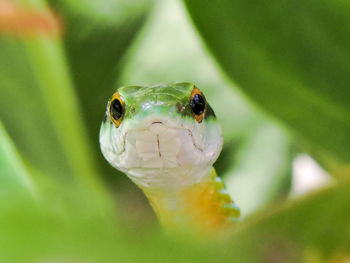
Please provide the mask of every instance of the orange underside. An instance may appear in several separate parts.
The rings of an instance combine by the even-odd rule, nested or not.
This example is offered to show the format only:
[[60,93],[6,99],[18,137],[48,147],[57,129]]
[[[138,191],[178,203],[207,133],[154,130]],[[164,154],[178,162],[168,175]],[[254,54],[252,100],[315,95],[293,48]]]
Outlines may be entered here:
[[[175,194],[171,197],[164,198],[164,195],[158,195],[145,192],[151,204],[164,227],[171,231],[184,232],[188,232],[201,235],[210,235],[231,226],[232,219],[239,217],[239,209],[235,207],[229,195],[222,190],[224,190],[224,186],[220,179],[218,179],[214,169],[213,169],[209,180],[191,187]],[[174,202],[169,205],[169,198],[173,198]]]

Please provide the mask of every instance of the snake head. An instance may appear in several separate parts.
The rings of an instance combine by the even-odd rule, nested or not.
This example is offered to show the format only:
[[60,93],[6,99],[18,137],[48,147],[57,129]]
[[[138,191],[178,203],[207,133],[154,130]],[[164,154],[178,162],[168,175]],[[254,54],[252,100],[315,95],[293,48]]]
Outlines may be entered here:
[[202,92],[193,83],[177,83],[169,85],[147,87],[135,86],[121,87],[114,93],[108,103],[105,117],[100,130],[100,144],[102,152],[105,158],[112,166],[125,173],[138,185],[144,189],[175,189],[192,185],[201,181],[209,172],[220,153],[222,146],[222,140],[221,129],[213,111]]

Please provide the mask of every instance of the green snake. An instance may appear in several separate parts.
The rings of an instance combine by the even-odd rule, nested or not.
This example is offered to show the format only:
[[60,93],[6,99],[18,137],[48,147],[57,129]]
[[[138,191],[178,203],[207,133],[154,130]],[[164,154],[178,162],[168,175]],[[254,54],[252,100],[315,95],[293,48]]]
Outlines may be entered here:
[[226,191],[222,182],[217,176],[213,166],[221,151],[223,142],[221,128],[212,109],[201,90],[191,83],[177,83],[168,85],[159,85],[150,87],[134,86],[121,87],[114,93],[108,102],[105,117],[100,128],[100,142],[101,150],[106,160],[113,166],[127,175],[145,193],[160,221],[167,229],[178,231],[189,231],[201,234],[209,234],[230,225],[232,221],[239,217],[239,208],[235,205]]

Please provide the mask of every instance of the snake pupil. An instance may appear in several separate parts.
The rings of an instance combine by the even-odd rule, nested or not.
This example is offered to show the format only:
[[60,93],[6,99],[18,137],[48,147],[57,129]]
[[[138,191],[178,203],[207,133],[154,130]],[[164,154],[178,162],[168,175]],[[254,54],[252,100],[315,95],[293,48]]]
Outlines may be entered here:
[[192,99],[190,103],[190,107],[192,108],[193,113],[199,116],[200,115],[204,112],[205,108],[205,102],[203,98],[200,94],[195,94]]
[[116,98],[113,102],[112,100],[111,107],[111,114],[114,119],[117,120],[122,117],[123,109],[121,102],[117,99]]

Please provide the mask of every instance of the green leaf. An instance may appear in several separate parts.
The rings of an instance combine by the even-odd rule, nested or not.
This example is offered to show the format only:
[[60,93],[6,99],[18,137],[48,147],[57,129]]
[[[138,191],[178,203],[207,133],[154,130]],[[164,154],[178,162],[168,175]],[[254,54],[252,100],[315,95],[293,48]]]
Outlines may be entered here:
[[[297,200],[278,208],[272,208],[245,222],[235,225],[235,230],[228,235],[228,239],[221,241],[209,240],[208,244],[201,240],[167,238],[154,229],[143,229],[142,220],[135,225],[123,225],[104,221],[93,213],[85,214],[89,207],[80,204],[64,216],[51,210],[44,213],[37,208],[23,202],[17,204],[10,209],[0,211],[0,223],[1,227],[0,244],[0,262],[7,262],[68,261],[117,262],[234,262],[320,262],[324,259],[336,258],[340,256],[346,256],[350,250],[350,238],[349,231],[350,213],[348,206],[350,199],[350,184],[346,183]],[[311,256],[320,259],[315,261],[307,261]],[[0,198],[0,206],[6,200]]]
[[[1,186],[0,191],[0,195],[2,199],[11,199],[14,194],[27,198],[34,200],[37,196],[36,186],[32,178],[28,172],[26,168],[20,159],[19,155],[1,122],[0,123],[0,184]],[[5,205],[9,205],[7,201]]]
[[224,175],[227,190],[241,209],[243,218],[248,214],[257,209],[264,209],[268,203],[278,198],[286,195],[290,187],[292,157],[290,139],[280,128],[273,124],[269,123],[263,123],[258,125],[250,131],[243,143],[234,149],[236,153],[232,157],[232,153],[226,158],[231,158],[231,163],[235,163],[229,169],[220,174]]
[[350,185],[348,181],[347,183],[315,193],[288,203],[278,208],[273,209],[257,216],[253,217],[239,227],[232,237],[232,241],[227,247],[236,258],[238,262],[323,262],[321,261],[307,261],[311,254],[321,258],[336,258],[340,255],[345,259],[350,249],[350,210],[347,208],[350,201]]
[[38,81],[31,67],[31,63],[22,42],[18,39],[7,37],[0,37],[0,52],[1,56],[0,69],[0,82],[1,86],[0,93],[2,98],[5,98],[0,105],[0,118],[9,134],[23,158],[32,170],[42,171],[51,176],[62,176],[69,177],[70,169],[63,150],[56,133],[54,124],[49,115],[45,101],[38,86]]
[[[108,200],[102,186],[96,176],[97,171],[91,150],[90,143],[87,138],[77,100],[70,77],[61,44],[60,39],[52,34],[36,33],[34,31],[26,35],[19,33],[18,37],[7,35],[0,38],[0,53],[1,58],[0,67],[0,95],[3,99],[0,108],[0,119],[4,124],[10,136],[27,164],[31,174],[42,175],[56,179],[62,182],[69,182],[72,186],[85,192],[90,199],[103,207],[108,206]],[[42,0],[31,3],[26,3],[26,7],[32,9],[35,15],[49,12]],[[27,10],[22,6],[18,4],[13,6],[16,10]]]
[[185,0],[189,13],[207,45],[230,77],[256,102],[292,127],[295,131],[314,145],[317,149],[321,148],[333,154],[344,161],[350,161],[350,149],[347,144],[350,134],[350,91],[348,87],[350,80],[350,15],[350,2],[341,0],[330,1],[320,0],[298,1],[284,0],[261,1],[247,0],[229,0],[213,1]]

